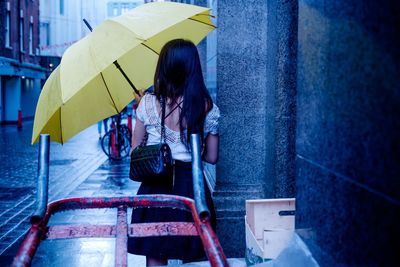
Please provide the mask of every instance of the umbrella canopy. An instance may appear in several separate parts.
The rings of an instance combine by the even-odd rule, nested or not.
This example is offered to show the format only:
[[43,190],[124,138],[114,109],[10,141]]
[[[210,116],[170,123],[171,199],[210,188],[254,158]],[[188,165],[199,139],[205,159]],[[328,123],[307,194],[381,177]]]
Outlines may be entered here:
[[130,102],[135,98],[134,86],[139,90],[145,90],[152,85],[159,52],[166,42],[179,38],[187,39],[197,44],[211,31],[216,28],[211,22],[209,9],[192,5],[169,2],[155,2],[142,5],[123,15],[107,20],[98,26],[94,31],[78,42],[71,46],[65,51],[60,64],[52,73],[46,82],[40,95],[36,109],[32,139],[32,143],[36,143],[41,133],[48,133],[52,141],[63,143],[87,127],[100,120],[118,113]]

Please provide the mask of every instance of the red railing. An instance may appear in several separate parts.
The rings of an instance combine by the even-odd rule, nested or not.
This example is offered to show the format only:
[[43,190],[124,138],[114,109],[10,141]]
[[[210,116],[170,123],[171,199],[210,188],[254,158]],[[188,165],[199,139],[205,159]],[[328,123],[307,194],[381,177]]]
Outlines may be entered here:
[[[115,266],[127,266],[127,244],[128,236],[141,237],[154,236],[187,235],[199,235],[202,241],[207,256],[212,267],[229,266],[219,241],[210,224],[208,217],[201,218],[197,212],[193,200],[185,197],[169,195],[139,195],[131,197],[89,198],[71,198],[59,200],[49,204],[43,218],[34,218],[30,229],[22,243],[13,262],[12,266],[29,266],[42,239],[48,239],[75,238],[84,237],[116,237],[115,258]],[[47,226],[49,220],[52,215],[60,211],[82,209],[99,209],[102,208],[117,208],[117,225],[71,225]],[[171,222],[127,224],[127,208],[151,208],[153,207],[176,208],[190,212],[193,217],[194,223],[182,222]]]

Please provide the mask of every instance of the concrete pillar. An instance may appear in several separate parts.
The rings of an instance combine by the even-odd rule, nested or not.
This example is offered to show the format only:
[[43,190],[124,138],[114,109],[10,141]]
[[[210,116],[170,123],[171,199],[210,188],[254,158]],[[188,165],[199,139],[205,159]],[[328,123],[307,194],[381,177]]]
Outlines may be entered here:
[[267,107],[267,116],[266,121],[267,131],[265,139],[267,143],[266,146],[266,180],[272,180],[264,184],[267,185],[265,189],[267,197],[280,198],[287,198],[295,196],[295,138],[296,116],[296,76],[297,44],[298,5],[296,0],[286,1],[270,1],[267,1],[267,74],[267,83],[266,87],[267,95],[266,103]]
[[217,232],[224,250],[228,257],[243,257],[245,249],[244,222],[244,199],[264,197],[264,184],[266,159],[265,154],[266,146],[265,137],[267,129],[265,124],[266,118],[266,67],[267,63],[266,52],[266,1],[241,1],[219,0],[218,5],[217,67],[217,102],[221,110],[222,116],[220,120],[220,158],[217,167],[217,175],[216,188],[214,194],[217,211]]
[[239,1],[219,0],[218,5],[217,72],[217,102],[221,110],[222,116],[220,122],[220,160],[217,166],[217,174],[216,189],[214,193],[217,210],[217,233],[227,256],[243,257],[245,251],[244,216],[246,199],[271,198],[278,196],[294,196],[294,152],[296,64],[297,16],[297,1]]
[[306,242],[317,260],[323,266],[396,266],[400,244],[399,216],[400,212],[400,138],[400,80],[400,23],[399,19],[400,5],[398,1],[359,1],[341,0],[335,1],[299,0],[299,23],[297,129],[297,181],[296,227],[300,228],[299,233]]

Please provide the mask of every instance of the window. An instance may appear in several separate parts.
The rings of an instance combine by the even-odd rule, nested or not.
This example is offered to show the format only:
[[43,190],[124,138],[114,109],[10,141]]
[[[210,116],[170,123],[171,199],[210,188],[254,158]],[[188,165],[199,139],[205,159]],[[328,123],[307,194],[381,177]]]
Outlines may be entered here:
[[11,47],[11,28],[10,30],[11,24],[11,14],[10,10],[7,10],[6,17],[5,34],[5,46],[7,47]]
[[19,33],[20,45],[20,51],[23,52],[24,50],[24,19],[22,16],[20,19],[20,29]]
[[129,4],[127,3],[122,3],[121,6],[121,14],[123,14],[127,12],[128,10],[129,12]]
[[50,45],[50,26],[49,22],[41,22],[40,25],[40,44],[42,47],[42,49],[47,46]]
[[119,11],[118,6],[115,6],[113,9],[113,16],[115,16],[119,15]]
[[30,23],[29,28],[29,52],[32,56],[33,54],[33,23]]
[[59,3],[59,9],[60,15],[64,15],[64,0],[60,0]]
[[32,91],[34,88],[34,79],[30,78],[25,78],[27,77],[23,78],[22,79],[22,91],[25,92]]

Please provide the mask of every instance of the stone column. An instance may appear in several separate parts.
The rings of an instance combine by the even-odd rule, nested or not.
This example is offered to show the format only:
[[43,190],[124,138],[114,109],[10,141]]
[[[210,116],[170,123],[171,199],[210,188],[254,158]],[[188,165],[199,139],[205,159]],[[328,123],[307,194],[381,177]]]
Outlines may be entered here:
[[400,37],[400,5],[398,1],[377,1],[369,0],[361,1],[339,0],[335,1],[301,0],[299,4],[298,92],[297,141],[297,181],[296,228],[304,228],[310,231],[298,230],[319,263],[323,266],[394,266],[398,260],[398,250],[400,243],[399,215],[400,211],[400,138]]
[[218,5],[217,66],[217,103],[220,107],[222,116],[220,120],[220,158],[217,167],[217,175],[216,188],[214,194],[217,211],[217,233],[227,256],[243,257],[245,249],[244,229],[244,200],[250,198],[259,198],[264,196],[264,185],[266,158],[266,144],[265,137],[267,129],[265,124],[266,118],[266,67],[267,63],[266,52],[266,1],[241,1],[219,0]]
[[220,132],[220,160],[217,166],[217,175],[216,188],[214,193],[217,210],[217,232],[225,252],[230,257],[243,257],[245,250],[245,233],[244,229],[245,199],[272,198],[276,196],[290,197],[294,195],[294,161],[295,97],[297,6],[297,1],[282,2],[278,1],[239,1],[219,0],[218,6],[217,71],[217,103],[221,109]]
[[276,1],[268,0],[267,5],[267,86],[266,84],[267,98],[266,102],[267,108],[267,133],[266,137],[267,145],[266,162],[267,180],[271,179],[271,183],[266,183],[266,195],[276,198],[290,198],[295,196],[295,138],[296,116],[296,83],[297,39],[298,5],[296,0],[286,1]]

